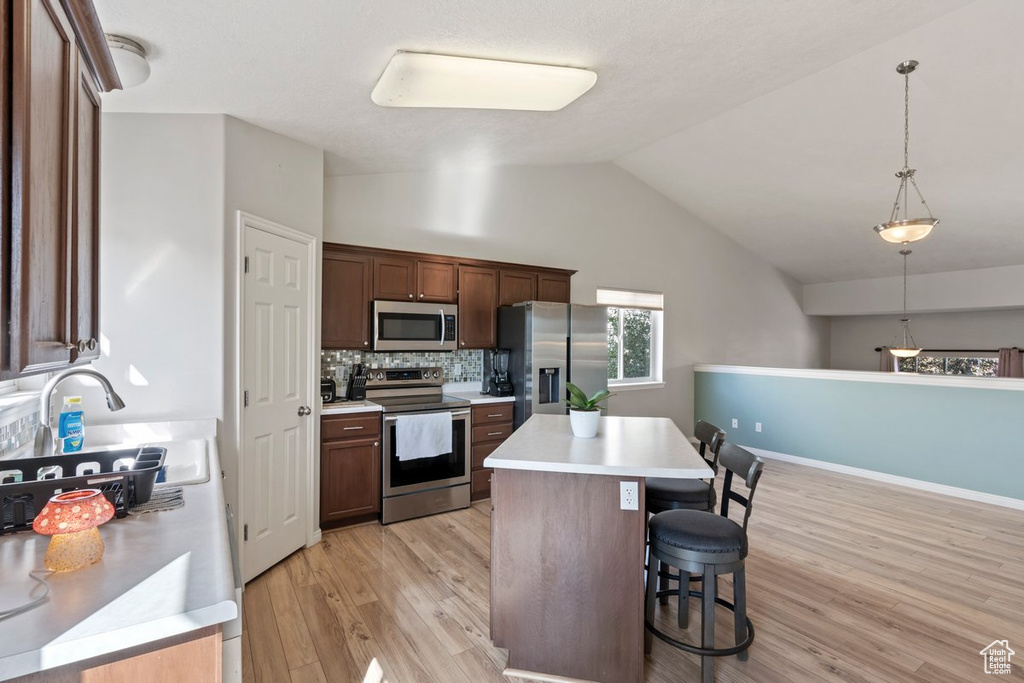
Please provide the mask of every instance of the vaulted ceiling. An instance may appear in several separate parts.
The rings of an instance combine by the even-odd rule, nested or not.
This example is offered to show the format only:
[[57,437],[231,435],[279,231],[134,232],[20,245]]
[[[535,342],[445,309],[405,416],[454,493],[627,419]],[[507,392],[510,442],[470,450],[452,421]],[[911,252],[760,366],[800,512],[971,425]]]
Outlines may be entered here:
[[[613,160],[803,283],[895,274],[899,265],[869,228],[887,217],[902,152],[902,83],[893,68],[906,57],[923,64],[912,78],[911,158],[926,198],[942,221],[934,238],[920,244],[919,272],[1024,263],[1024,230],[1018,229],[1022,194],[1007,189],[1021,179],[1024,137],[1013,128],[1024,103],[1024,81],[1016,72],[1024,61],[1015,28],[1024,25],[1021,3],[1011,0],[792,0],[788,1],[650,0],[643,2],[521,0],[247,1],[139,3],[134,0],[94,0],[105,30],[139,39],[150,51],[153,76],[140,87],[103,96],[107,112],[223,112],[325,149],[328,174],[382,173],[462,164],[485,165],[576,163]],[[399,49],[583,66],[598,72],[597,85],[578,101],[556,113],[389,109],[374,106],[368,95],[391,55]]]

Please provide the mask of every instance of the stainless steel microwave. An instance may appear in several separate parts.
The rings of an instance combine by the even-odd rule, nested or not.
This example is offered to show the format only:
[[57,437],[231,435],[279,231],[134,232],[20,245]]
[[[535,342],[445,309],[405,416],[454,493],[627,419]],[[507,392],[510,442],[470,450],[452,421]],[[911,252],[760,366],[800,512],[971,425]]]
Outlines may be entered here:
[[457,304],[433,304],[417,302],[399,302],[375,300],[373,304],[373,350],[378,351],[453,351],[457,349]]

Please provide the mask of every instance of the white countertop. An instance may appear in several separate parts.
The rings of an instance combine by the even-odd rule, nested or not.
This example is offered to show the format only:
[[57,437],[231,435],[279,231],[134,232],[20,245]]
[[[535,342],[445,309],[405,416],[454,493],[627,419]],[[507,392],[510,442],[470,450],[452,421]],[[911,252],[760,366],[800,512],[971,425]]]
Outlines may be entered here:
[[[100,527],[106,550],[100,562],[79,571],[48,575],[51,590],[48,601],[30,611],[0,622],[4,636],[0,640],[0,681],[140,645],[232,620],[237,614],[221,477],[213,476],[204,483],[184,487],[185,506],[179,509],[114,519]],[[27,603],[36,584],[29,577],[30,570],[41,568],[49,537],[26,532],[0,537],[0,610]],[[209,471],[220,474],[216,443],[210,434]]]
[[331,415],[348,414],[372,412],[382,412],[382,406],[378,404],[368,401],[361,401],[357,402],[342,402],[322,404],[321,411],[321,415]]
[[496,397],[488,395],[481,395],[477,389],[476,391],[445,391],[445,395],[456,398],[470,401],[471,405],[476,405],[500,403],[512,403],[516,400],[514,396],[502,397]]
[[572,433],[568,416],[538,414],[531,417],[490,455],[483,461],[483,466],[489,468],[623,476],[672,478],[710,478],[714,473],[671,419],[658,417],[602,417],[597,438],[576,438]]

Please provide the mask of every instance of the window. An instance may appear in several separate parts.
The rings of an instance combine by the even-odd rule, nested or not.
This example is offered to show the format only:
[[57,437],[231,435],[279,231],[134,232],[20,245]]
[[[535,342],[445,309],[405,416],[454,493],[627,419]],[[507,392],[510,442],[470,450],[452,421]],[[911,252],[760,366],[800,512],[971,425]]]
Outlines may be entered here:
[[998,358],[993,356],[954,356],[934,355],[923,353],[916,357],[898,359],[898,372],[909,372],[925,374],[996,377],[998,365]]
[[662,307],[663,295],[659,293],[604,289],[597,289],[597,304],[608,306],[608,379],[611,386],[645,385],[662,382]]

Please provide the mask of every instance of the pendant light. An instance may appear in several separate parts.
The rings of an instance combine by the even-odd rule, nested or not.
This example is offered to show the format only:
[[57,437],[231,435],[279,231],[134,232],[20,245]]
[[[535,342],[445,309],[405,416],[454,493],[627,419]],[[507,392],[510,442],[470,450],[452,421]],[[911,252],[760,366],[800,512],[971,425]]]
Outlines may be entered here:
[[903,257],[904,261],[903,274],[903,316],[901,319],[901,337],[898,335],[894,343],[889,350],[892,355],[901,358],[910,358],[915,357],[920,353],[922,349],[917,347],[909,328],[909,318],[907,314],[907,258],[912,252],[908,249],[904,249],[899,252]]
[[[919,64],[916,60],[908,60],[898,65],[896,71],[905,77],[905,117],[904,140],[904,167],[894,175],[901,180],[889,221],[875,226],[874,230],[887,242],[905,244],[922,239],[928,235],[939,220],[933,217],[929,208],[917,185],[914,177],[916,170],[909,167],[908,151],[909,145],[909,76]],[[912,186],[928,214],[928,218],[910,218],[908,214],[909,192],[908,184]],[[903,210],[903,219],[899,218],[901,206]]]

